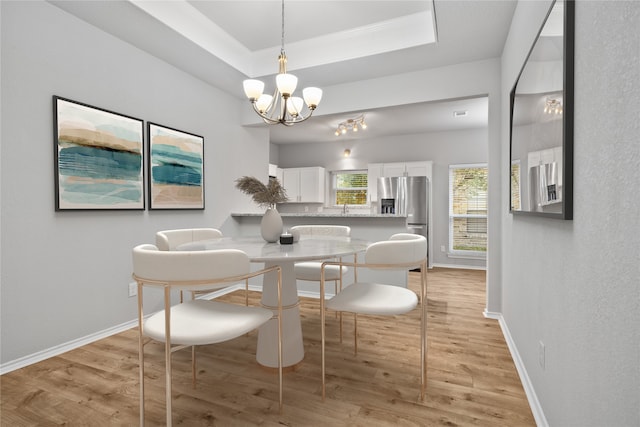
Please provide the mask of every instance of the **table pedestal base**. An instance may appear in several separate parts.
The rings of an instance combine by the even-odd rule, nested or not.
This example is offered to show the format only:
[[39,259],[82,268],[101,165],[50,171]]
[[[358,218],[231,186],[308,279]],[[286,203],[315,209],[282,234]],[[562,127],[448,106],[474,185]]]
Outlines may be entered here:
[[[283,367],[293,366],[304,359],[304,350],[296,282],[293,262],[278,262],[274,263],[266,262],[265,267],[280,265],[282,269],[282,285],[283,307],[282,332],[283,338]],[[278,337],[277,320],[273,318],[259,329],[256,360],[263,366],[274,368],[278,368]],[[263,282],[262,301],[263,306],[272,310],[277,314],[277,275],[269,272],[265,277]]]

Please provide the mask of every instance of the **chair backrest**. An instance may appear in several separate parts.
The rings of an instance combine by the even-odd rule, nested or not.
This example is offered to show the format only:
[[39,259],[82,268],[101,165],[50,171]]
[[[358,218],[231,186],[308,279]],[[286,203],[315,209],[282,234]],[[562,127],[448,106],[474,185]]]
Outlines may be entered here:
[[370,264],[410,264],[418,266],[426,259],[427,253],[427,241],[425,236],[407,233],[400,233],[392,235],[389,240],[372,243],[367,249],[365,253],[365,263]]
[[162,251],[152,244],[137,245],[133,250],[133,272],[137,279],[151,281],[167,283],[172,282],[201,281],[214,281],[244,275],[250,273],[250,262],[248,256],[243,251],[232,249],[193,251]]
[[288,230],[292,233],[297,232],[302,236],[326,236],[349,237],[351,229],[347,226],[331,225],[301,225],[292,227]]
[[218,230],[213,228],[192,228],[188,229],[179,229],[158,231],[156,234],[156,246],[161,250],[166,251],[175,250],[179,245],[196,241],[223,237],[223,233]]

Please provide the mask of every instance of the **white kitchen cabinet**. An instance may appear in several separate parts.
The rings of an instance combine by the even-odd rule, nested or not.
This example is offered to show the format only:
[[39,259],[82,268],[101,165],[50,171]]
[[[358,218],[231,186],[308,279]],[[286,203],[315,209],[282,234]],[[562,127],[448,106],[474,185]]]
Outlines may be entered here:
[[368,193],[370,202],[377,202],[377,179],[383,176],[383,163],[368,164]]
[[409,162],[405,163],[405,171],[407,176],[427,176],[430,180],[432,176],[432,161],[422,161],[420,162]]
[[431,177],[431,161],[421,161],[419,162],[389,163],[385,163],[383,166],[383,177],[409,176],[424,176]]
[[382,177],[415,176],[427,176],[431,181],[432,173],[432,161],[421,161],[419,162],[408,162],[384,163],[373,163],[368,165],[368,191],[370,202],[377,202],[377,178]]
[[283,168],[283,185],[289,199],[288,203],[324,203],[325,197],[325,169],[321,167],[304,167],[302,168]]
[[405,163],[385,163],[383,166],[383,177],[394,177],[405,176],[406,167],[405,169]]

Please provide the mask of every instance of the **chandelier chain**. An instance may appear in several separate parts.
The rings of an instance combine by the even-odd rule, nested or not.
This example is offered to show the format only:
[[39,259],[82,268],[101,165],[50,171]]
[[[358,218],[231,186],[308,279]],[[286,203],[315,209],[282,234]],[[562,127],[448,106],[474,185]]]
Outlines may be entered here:
[[285,11],[284,0],[282,0],[281,11],[281,53],[284,53],[285,30]]
[[[322,95],[322,89],[315,87],[305,87],[302,92],[303,98],[294,95],[298,80],[295,75],[288,74],[286,65],[287,59],[284,49],[285,35],[285,7],[284,0],[281,1],[281,50],[278,60],[278,73],[276,77],[276,87],[272,95],[264,94],[264,84],[261,80],[251,79],[244,80],[243,85],[245,94],[251,103],[254,110],[266,124],[282,124],[286,126],[291,126],[309,119],[320,102]],[[309,112],[305,115],[301,112],[305,102]]]

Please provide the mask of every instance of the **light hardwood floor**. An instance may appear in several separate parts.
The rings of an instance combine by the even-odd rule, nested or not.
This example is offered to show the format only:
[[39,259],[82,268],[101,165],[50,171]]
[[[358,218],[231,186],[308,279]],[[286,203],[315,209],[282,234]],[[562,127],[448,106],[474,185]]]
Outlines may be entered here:
[[[441,426],[535,426],[534,420],[514,365],[497,321],[483,318],[485,301],[485,272],[437,268],[428,272],[428,342],[427,391],[423,403],[419,399],[419,314],[417,310],[405,317],[359,317],[359,354],[353,356],[352,317],[345,314],[345,340],[339,344],[337,319],[327,315],[327,400],[321,401],[319,312],[317,299],[302,299],[301,308],[305,349],[305,361],[284,375],[284,412],[277,413],[277,375],[255,363],[256,333],[226,343],[198,348],[198,384],[193,390],[190,380],[190,350],[174,352],[173,373],[173,424],[189,426]],[[138,390],[137,331],[133,329],[1,376],[1,426],[47,426],[52,425],[87,426],[138,425]],[[163,344],[150,343],[146,348],[147,425],[162,425],[164,421],[164,389]],[[243,303],[243,290],[223,298]],[[417,277],[412,273],[410,287],[417,290]],[[251,297],[255,303],[260,295],[254,292]]]

